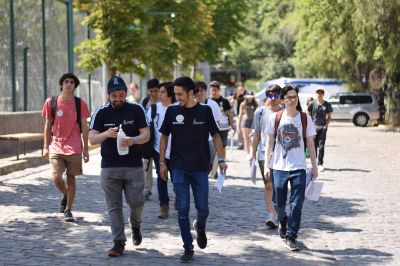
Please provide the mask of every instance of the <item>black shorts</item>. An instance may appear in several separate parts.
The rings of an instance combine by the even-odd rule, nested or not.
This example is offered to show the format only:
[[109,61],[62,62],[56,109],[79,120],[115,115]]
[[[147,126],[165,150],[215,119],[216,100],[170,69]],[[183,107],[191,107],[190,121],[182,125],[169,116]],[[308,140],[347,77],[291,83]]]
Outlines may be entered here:
[[225,131],[220,131],[220,136],[222,141],[223,147],[226,147],[227,146],[227,142],[229,130],[223,130]]

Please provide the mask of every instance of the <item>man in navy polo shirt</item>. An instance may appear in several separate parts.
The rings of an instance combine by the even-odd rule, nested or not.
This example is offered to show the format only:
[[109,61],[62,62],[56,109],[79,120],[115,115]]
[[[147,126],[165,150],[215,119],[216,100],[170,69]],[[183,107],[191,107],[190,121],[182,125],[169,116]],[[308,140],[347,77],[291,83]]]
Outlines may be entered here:
[[[141,145],[149,140],[150,135],[149,129],[143,108],[139,105],[126,102],[127,87],[121,77],[115,76],[110,79],[107,87],[109,98],[109,102],[97,109],[91,119],[89,137],[90,144],[101,144],[101,183],[104,191],[109,213],[112,234],[114,238],[114,247],[107,252],[109,256],[115,257],[123,254],[126,238],[124,231],[124,224],[122,195],[124,191],[126,202],[129,204],[131,211],[129,220],[132,228],[132,240],[134,245],[140,245],[142,240],[140,228],[144,203],[144,197],[143,193],[144,185],[144,176],[141,153]],[[129,154],[120,156],[118,153],[116,140],[118,131],[120,124],[127,137],[121,142],[124,147],[129,146]]]
[[162,133],[160,141],[160,171],[161,177],[166,181],[168,177],[165,161],[165,156],[169,135],[172,136],[170,159],[172,179],[177,200],[178,210],[178,221],[184,245],[184,254],[180,257],[181,262],[190,262],[193,258],[194,254],[193,249],[193,240],[190,229],[189,213],[190,205],[190,186],[192,188],[195,204],[197,211],[197,219],[193,224],[197,234],[197,244],[203,250],[207,244],[207,239],[205,231],[207,218],[209,213],[208,204],[208,194],[209,190],[208,181],[208,169],[210,161],[208,139],[209,133],[213,138],[214,144],[217,151],[220,170],[225,173],[227,168],[225,161],[225,153],[216,123],[210,107],[196,102],[194,95],[195,85],[192,79],[188,77],[180,77],[174,81],[174,93],[179,105],[168,106],[163,123],[159,131]]

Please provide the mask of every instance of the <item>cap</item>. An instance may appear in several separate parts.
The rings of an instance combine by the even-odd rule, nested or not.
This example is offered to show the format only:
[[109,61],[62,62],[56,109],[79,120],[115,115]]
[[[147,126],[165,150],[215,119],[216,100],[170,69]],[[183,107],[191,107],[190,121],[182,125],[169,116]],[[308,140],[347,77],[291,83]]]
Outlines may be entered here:
[[109,94],[114,91],[118,90],[122,90],[127,91],[127,87],[124,81],[121,77],[117,76],[113,76],[109,81],[107,86],[107,90],[108,94]]
[[320,86],[316,88],[315,92],[317,93],[319,91],[325,92],[324,88],[321,86]]
[[80,82],[76,75],[75,75],[72,73],[67,73],[63,74],[59,81],[59,84],[61,87],[65,79],[70,78],[74,80],[75,84],[75,88],[77,88],[79,86]]

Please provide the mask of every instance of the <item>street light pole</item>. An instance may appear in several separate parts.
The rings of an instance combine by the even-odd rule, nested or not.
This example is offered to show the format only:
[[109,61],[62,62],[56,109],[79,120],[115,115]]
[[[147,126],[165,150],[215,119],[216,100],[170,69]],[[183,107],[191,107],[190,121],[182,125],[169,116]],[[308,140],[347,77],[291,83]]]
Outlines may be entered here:
[[16,110],[16,73],[15,52],[15,40],[14,36],[15,32],[14,25],[14,1],[10,0],[9,4],[10,6],[10,42],[11,50],[10,48],[11,54],[11,69],[12,97],[12,111],[15,112]]
[[68,0],[66,4],[67,4],[67,20],[68,40],[68,71],[72,73],[74,72],[74,56],[73,47],[74,43],[73,36],[73,0]]
[[43,82],[44,102],[47,98],[47,73],[46,46],[46,30],[45,11],[45,0],[42,0],[41,13],[42,11],[42,51],[43,71]]

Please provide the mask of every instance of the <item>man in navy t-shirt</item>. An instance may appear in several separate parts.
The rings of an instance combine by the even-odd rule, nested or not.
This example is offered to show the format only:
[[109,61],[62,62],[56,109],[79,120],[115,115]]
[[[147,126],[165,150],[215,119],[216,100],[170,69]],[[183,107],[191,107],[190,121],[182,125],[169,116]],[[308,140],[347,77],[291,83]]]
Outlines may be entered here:
[[[144,202],[144,197],[143,193],[144,185],[144,174],[142,166],[141,145],[149,140],[150,135],[149,129],[143,108],[139,105],[126,102],[127,88],[122,78],[115,76],[110,79],[107,88],[109,96],[109,102],[96,110],[91,119],[89,137],[90,144],[101,144],[101,154],[102,158],[101,165],[101,183],[104,191],[109,213],[112,234],[114,238],[114,247],[108,251],[108,255],[113,257],[122,255],[124,250],[126,238],[124,231],[124,224],[122,197],[123,192],[131,210],[129,221],[132,229],[132,240],[134,245],[140,245],[142,238],[140,227],[142,217]],[[122,140],[122,146],[129,147],[129,153],[126,155],[119,155],[117,149],[117,140],[118,128],[120,124],[127,137]]]
[[174,81],[174,93],[179,105],[168,106],[162,126],[159,130],[162,134],[160,142],[160,173],[162,178],[167,179],[167,168],[165,164],[165,154],[169,136],[172,136],[170,159],[172,179],[177,200],[178,210],[178,221],[184,245],[184,254],[180,257],[181,262],[190,262],[193,258],[193,240],[190,229],[189,213],[190,205],[190,187],[192,187],[197,214],[197,219],[193,224],[197,234],[197,244],[203,250],[207,244],[207,239],[205,231],[207,218],[209,213],[208,204],[208,169],[210,161],[208,138],[210,133],[217,151],[220,170],[225,174],[227,167],[225,160],[225,154],[219,132],[210,107],[199,103],[195,101],[194,96],[195,85],[192,79],[188,77],[180,77]]

